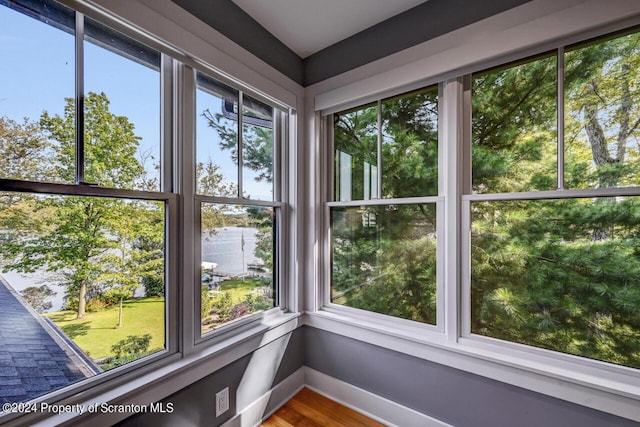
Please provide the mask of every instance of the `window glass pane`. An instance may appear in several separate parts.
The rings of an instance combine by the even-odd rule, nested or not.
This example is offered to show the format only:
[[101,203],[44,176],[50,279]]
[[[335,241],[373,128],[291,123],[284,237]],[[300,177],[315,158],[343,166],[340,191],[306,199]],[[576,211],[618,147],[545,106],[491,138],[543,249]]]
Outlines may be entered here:
[[471,253],[472,284],[471,305],[472,312],[471,329],[473,333],[638,368],[640,364],[640,318],[638,309],[640,298],[640,259],[637,254],[640,243],[640,197],[523,201],[473,202],[472,210]]
[[196,144],[197,148],[196,161],[196,190],[198,194],[226,197],[238,197],[238,91],[228,87],[198,72],[197,77],[196,104]]
[[165,349],[165,287],[164,282],[165,202],[68,196],[42,196],[0,192],[0,307],[0,360],[12,360],[12,364],[3,368],[3,380],[11,380],[12,387],[2,389],[1,402],[25,401]]
[[557,189],[557,58],[553,56],[474,75],[472,82],[472,191],[478,193],[516,192]]
[[331,244],[332,272],[331,301],[334,303],[398,317],[432,324],[436,322],[436,204],[383,206],[356,208],[331,208]]
[[638,145],[640,134],[640,33],[634,33],[611,40],[568,51],[565,55],[565,85],[566,121],[565,143],[567,188],[598,188],[632,186],[640,185],[640,159]]
[[243,197],[259,200],[273,200],[273,175],[274,171],[273,164],[274,156],[273,121],[273,108],[244,94],[243,102]]
[[[19,179],[37,181],[71,183],[75,181],[75,162],[68,162],[66,152],[73,158],[74,154],[75,126],[74,111],[75,105],[74,12],[52,1],[30,2],[4,2],[0,6],[0,47],[3,59],[0,63],[0,178]],[[55,118],[70,114],[69,124],[63,129],[53,125]],[[59,138],[59,134],[64,134],[64,138]]]
[[[160,155],[160,57],[159,53],[90,19],[85,18],[84,68],[85,72],[85,181],[107,187],[153,191],[159,190],[161,160]],[[54,126],[67,126],[67,116]]]
[[275,279],[275,208],[236,206],[207,203],[201,203],[201,317],[203,334],[228,323],[274,307],[276,286]]
[[382,197],[387,198],[425,196],[438,195],[438,87],[432,87],[418,92],[404,95],[382,101]]
[[379,198],[377,185],[378,169],[377,142],[378,135],[377,120],[377,105],[362,107],[356,110],[334,114],[334,147],[335,151],[334,195],[336,201],[365,200]]

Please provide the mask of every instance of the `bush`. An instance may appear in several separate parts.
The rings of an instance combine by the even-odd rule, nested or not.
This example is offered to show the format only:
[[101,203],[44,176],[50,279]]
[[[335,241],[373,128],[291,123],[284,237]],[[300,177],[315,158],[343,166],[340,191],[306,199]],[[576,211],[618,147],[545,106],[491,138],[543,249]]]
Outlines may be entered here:
[[114,356],[102,360],[98,362],[101,368],[106,371],[107,370],[115,368],[140,358],[155,351],[148,351],[152,337],[152,334],[145,334],[142,336],[135,336],[131,335],[115,344],[111,348]]
[[79,302],[79,298],[75,297],[68,297],[64,299],[64,305],[63,309],[68,310],[74,311],[78,311]]
[[102,310],[112,304],[107,304],[103,299],[99,298],[95,298],[90,300],[89,300],[86,305],[86,311],[89,312],[97,312]]
[[202,319],[203,319],[209,316],[211,312],[213,304],[212,299],[209,295],[209,291],[207,286],[202,286],[201,293],[201,315]]
[[249,307],[251,312],[255,312],[267,310],[273,307],[272,299],[269,292],[265,292],[260,294],[250,294],[246,295],[244,303]]
[[151,277],[142,277],[142,283],[144,287],[145,291],[145,297],[164,297],[165,289],[164,280]]
[[246,315],[251,313],[251,310],[249,306],[245,303],[235,304],[231,309],[227,320],[230,321],[240,318]]
[[220,322],[223,322],[228,320],[231,314],[231,311],[233,307],[232,297],[230,293],[225,291],[219,299],[213,304],[213,308],[217,315]]
[[141,336],[137,336],[131,335],[112,346],[111,349],[116,359],[124,359],[128,361],[136,359],[145,354],[149,347],[152,336],[149,334],[145,334]]

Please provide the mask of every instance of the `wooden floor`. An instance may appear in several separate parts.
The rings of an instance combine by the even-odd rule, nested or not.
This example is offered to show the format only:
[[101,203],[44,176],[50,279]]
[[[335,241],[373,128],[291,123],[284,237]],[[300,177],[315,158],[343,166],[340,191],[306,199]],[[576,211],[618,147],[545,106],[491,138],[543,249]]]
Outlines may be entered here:
[[310,427],[345,426],[354,427],[358,426],[369,427],[384,427],[384,425],[306,388],[304,388],[261,425],[268,427]]

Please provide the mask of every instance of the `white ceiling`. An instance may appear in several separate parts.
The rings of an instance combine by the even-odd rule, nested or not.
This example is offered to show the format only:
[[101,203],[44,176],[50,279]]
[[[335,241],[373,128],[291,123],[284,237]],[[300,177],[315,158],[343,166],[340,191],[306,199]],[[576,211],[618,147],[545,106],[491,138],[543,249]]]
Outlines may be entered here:
[[255,20],[301,57],[304,58],[322,49],[428,0],[232,0]]

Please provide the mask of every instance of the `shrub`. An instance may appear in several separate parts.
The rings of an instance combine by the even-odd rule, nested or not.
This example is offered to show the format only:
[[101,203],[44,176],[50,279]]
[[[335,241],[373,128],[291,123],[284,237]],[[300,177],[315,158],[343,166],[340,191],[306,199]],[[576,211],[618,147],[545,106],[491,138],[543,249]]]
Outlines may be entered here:
[[111,349],[116,359],[124,359],[128,361],[136,359],[145,354],[149,347],[152,336],[149,334],[145,334],[141,336],[137,336],[131,335],[112,346]]

